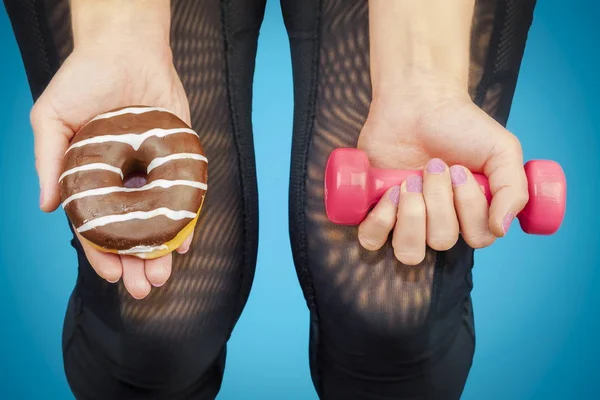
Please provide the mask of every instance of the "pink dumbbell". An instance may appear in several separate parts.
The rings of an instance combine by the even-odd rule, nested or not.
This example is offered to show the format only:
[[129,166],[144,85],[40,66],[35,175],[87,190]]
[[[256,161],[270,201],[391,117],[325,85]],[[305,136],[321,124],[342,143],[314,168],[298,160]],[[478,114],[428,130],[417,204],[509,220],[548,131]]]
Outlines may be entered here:
[[[339,148],[330,153],[325,172],[325,206],[327,215],[331,222],[344,225],[358,225],[387,190],[394,185],[398,185],[411,174],[421,175],[423,171],[409,171],[372,168],[366,154],[360,150],[352,148]],[[529,201],[524,209],[517,217],[524,232],[529,234],[548,235],[555,233],[559,228],[563,220],[566,206],[566,178],[560,165],[556,162],[544,160],[533,160],[526,163],[524,168],[528,179]],[[490,202],[491,195],[487,179],[483,174],[473,174]]]

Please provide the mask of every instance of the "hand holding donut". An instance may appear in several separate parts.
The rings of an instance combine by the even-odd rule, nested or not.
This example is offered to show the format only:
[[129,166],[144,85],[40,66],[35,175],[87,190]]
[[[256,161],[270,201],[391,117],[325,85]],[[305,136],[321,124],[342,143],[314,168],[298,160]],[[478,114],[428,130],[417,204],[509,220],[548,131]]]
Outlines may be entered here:
[[[415,265],[424,260],[426,245],[441,252],[454,246],[460,233],[470,247],[479,248],[491,245],[496,238],[506,235],[513,219],[525,206],[528,199],[527,180],[524,172],[521,148],[518,139],[469,100],[466,92],[441,90],[432,92],[424,91],[410,92],[423,94],[409,97],[395,96],[375,99],[371,106],[368,118],[359,137],[358,146],[368,154],[372,165],[376,167],[423,171],[423,178],[416,175],[408,177],[400,187],[391,187],[359,226],[359,239],[362,246],[370,250],[377,250],[387,241],[389,233],[393,232],[392,244],[397,259],[408,265]],[[493,199],[489,208],[485,195],[469,171],[481,171],[488,178]]]
[[[40,183],[40,208],[49,213],[58,207],[60,200],[59,180],[63,172],[64,155],[79,130],[93,118],[107,111],[133,105],[151,105],[169,110],[189,125],[190,119],[188,102],[182,85],[173,64],[167,35],[159,27],[164,26],[168,33],[169,21],[168,7],[161,11],[162,25],[156,23],[151,29],[155,36],[142,38],[131,36],[110,37],[115,31],[109,32],[110,21],[105,20],[103,27],[107,33],[94,31],[86,26],[82,14],[95,12],[88,8],[84,10],[79,10],[73,2],[75,48],[32,108],[31,121],[34,133],[36,166]],[[92,246],[76,231],[88,259],[98,275],[110,282],[116,282],[122,278],[125,286],[133,297],[140,299],[148,295],[152,286],[161,287],[170,276],[172,259],[171,253],[151,260],[144,260],[133,256],[112,254],[100,251]],[[178,253],[185,253],[190,247],[193,231],[178,249]],[[125,10],[121,10],[119,15],[126,15]]]

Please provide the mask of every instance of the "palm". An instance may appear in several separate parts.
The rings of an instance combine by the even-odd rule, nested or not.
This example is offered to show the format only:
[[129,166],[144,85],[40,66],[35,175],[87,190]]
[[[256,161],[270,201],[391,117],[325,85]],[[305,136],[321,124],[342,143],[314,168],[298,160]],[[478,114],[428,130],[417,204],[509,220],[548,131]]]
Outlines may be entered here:
[[153,62],[141,57],[137,63],[130,62],[135,56],[125,58],[119,53],[107,58],[105,53],[102,57],[95,56],[95,50],[80,50],[72,53],[55,76],[44,95],[60,119],[71,127],[74,135],[78,127],[97,114],[114,108],[138,104],[158,106],[168,108],[183,119],[189,124],[189,110],[185,93],[175,71],[170,64],[158,60]]
[[457,99],[424,108],[410,108],[400,112],[398,104],[394,108],[383,105],[375,105],[371,110],[359,139],[358,146],[369,154],[374,166],[384,168],[413,169],[422,169],[431,158],[440,158],[450,165],[460,164],[474,171],[483,171],[486,163],[498,140],[504,139],[510,133],[471,102]]

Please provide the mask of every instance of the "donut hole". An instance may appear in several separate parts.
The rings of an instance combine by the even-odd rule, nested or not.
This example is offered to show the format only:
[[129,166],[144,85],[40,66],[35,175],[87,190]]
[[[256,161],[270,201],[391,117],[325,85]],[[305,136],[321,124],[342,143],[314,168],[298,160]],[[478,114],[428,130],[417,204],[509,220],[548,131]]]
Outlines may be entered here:
[[145,164],[139,161],[133,161],[123,169],[124,176],[123,181],[124,187],[129,188],[139,188],[147,184],[148,180],[148,177],[146,172],[147,168]]
[[124,186],[127,188],[139,188],[143,186],[147,183],[147,177],[145,174],[139,173],[135,173],[137,174],[132,174],[125,177],[124,182]]

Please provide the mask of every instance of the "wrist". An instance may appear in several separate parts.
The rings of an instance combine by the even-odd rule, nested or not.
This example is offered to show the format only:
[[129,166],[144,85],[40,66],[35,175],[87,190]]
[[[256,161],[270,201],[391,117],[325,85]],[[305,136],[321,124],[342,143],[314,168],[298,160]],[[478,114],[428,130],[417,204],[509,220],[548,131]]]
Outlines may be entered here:
[[450,74],[446,71],[440,71],[412,66],[410,67],[396,69],[395,74],[387,79],[383,79],[372,82],[372,96],[373,100],[398,102],[400,100],[415,101],[420,99],[427,102],[431,102],[440,99],[456,98],[457,99],[470,99],[470,95],[468,91],[468,79],[462,79],[462,77]]
[[378,85],[374,81],[372,91],[372,107],[380,107],[396,109],[401,108],[411,112],[423,109],[435,108],[448,103],[473,103],[469,91],[462,81],[442,72],[420,69],[406,69],[391,81]]
[[101,2],[96,0],[71,0],[71,6],[74,47],[101,46],[108,46],[116,48],[128,48],[141,46],[145,47],[170,48],[170,0],[105,0]]
[[468,91],[471,25],[474,7],[474,0],[424,0],[416,2],[411,0],[397,0],[393,2],[386,0],[369,0],[371,78],[374,97],[406,90],[449,91]]

